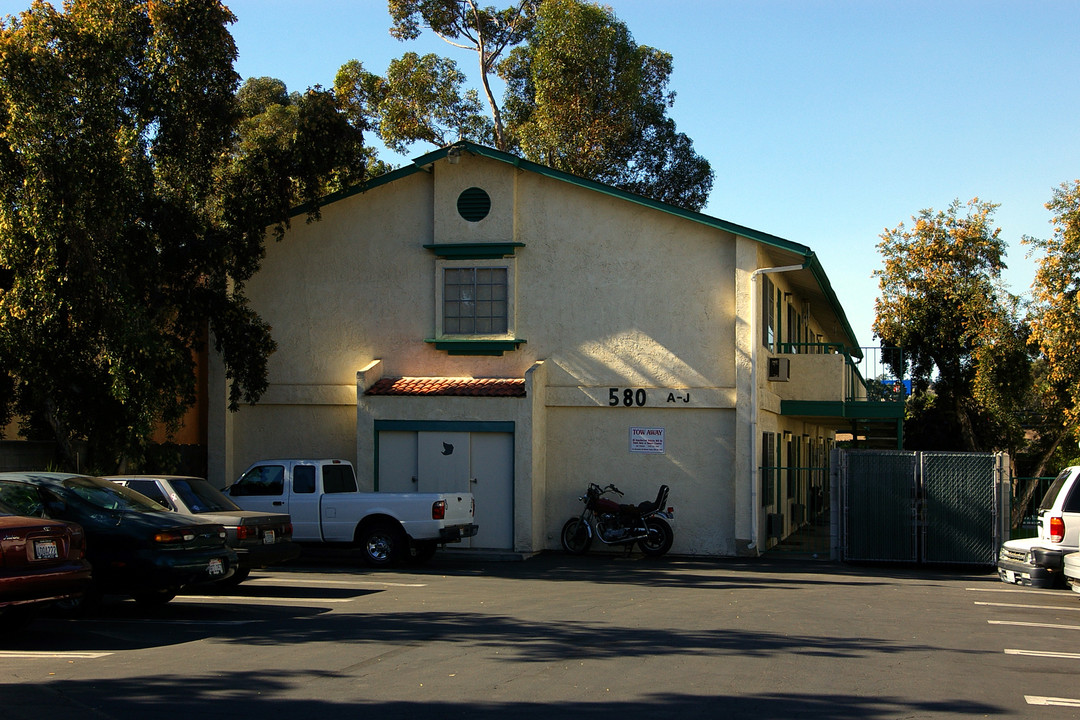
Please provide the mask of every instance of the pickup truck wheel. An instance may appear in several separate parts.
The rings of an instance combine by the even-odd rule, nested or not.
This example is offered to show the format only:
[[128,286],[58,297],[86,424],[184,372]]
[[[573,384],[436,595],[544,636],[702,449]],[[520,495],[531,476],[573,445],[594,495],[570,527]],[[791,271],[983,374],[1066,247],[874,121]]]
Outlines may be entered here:
[[373,567],[388,567],[394,564],[407,546],[408,541],[401,529],[390,522],[378,522],[370,526],[360,534],[360,546],[365,563]]

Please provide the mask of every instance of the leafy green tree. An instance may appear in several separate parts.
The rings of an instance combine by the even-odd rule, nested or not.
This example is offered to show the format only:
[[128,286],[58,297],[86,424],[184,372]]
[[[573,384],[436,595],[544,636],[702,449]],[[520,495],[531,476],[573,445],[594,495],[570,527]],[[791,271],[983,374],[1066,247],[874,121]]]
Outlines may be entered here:
[[[306,202],[317,219],[319,199],[330,193],[345,188],[364,178],[366,168],[384,169],[375,159],[375,150],[363,145],[363,127],[354,125],[347,110],[334,92],[314,88],[302,93],[289,93],[283,82],[273,78],[249,78],[235,94],[241,117],[230,154],[220,170],[220,179],[227,191],[225,208],[251,215],[251,222],[258,223],[266,219],[266,208],[271,208],[275,233],[280,238],[287,224],[277,218],[287,218],[297,202]],[[258,179],[256,187],[273,188],[272,195],[262,195],[257,203],[252,202],[252,181]]]
[[[456,129],[459,136],[483,142],[488,133],[498,149],[517,152],[530,160],[684,208],[699,210],[706,204],[714,176],[708,161],[695,152],[690,138],[679,132],[667,113],[675,98],[667,89],[672,67],[672,55],[635,43],[627,27],[609,9],[579,0],[523,0],[503,10],[479,6],[472,0],[389,0],[393,35],[403,40],[415,39],[425,27],[454,46],[478,53],[482,86],[492,114],[492,124],[478,123],[478,101],[461,93],[456,66],[426,56],[424,64],[409,56],[380,83],[374,75],[361,79],[356,67],[342,69],[346,82],[339,74],[339,95],[350,96],[390,146],[399,141],[424,140],[446,144],[448,133],[424,129],[439,126]],[[494,71],[507,83],[502,110],[495,100],[489,80]]]
[[1042,252],[1032,288],[1033,301],[1029,318],[1031,341],[1047,363],[1047,383],[1054,393],[1066,399],[1063,409],[1063,425],[1080,440],[1080,311],[1080,179],[1071,183],[1064,183],[1054,190],[1053,196],[1046,206],[1053,214],[1053,235],[1048,239],[1025,237],[1024,242]]
[[509,48],[523,42],[532,25],[533,13],[541,0],[522,0],[508,8],[500,10],[490,6],[482,7],[472,0],[389,0],[388,6],[393,22],[390,34],[400,40],[412,40],[418,38],[422,28],[426,27],[453,46],[475,52],[479,63],[480,81],[492,115],[492,131],[495,147],[501,150],[509,150],[509,143],[505,133],[500,109],[490,85],[490,77],[495,70],[502,54]]
[[407,52],[403,57],[392,61],[385,77],[366,72],[358,61],[352,60],[341,67],[335,79],[335,92],[347,109],[354,123],[363,127],[371,127],[387,147],[402,154],[412,142],[423,141],[438,146],[450,145],[460,139],[467,139],[482,143],[490,143],[493,134],[492,123],[481,115],[482,108],[476,90],[462,90],[465,77],[452,60],[430,54],[422,56]]
[[1013,450],[1023,445],[1021,408],[1030,389],[1031,375],[1018,299],[1005,289],[1001,280],[1006,248],[991,220],[997,206],[974,199],[965,208],[956,200],[947,211],[922,210],[909,230],[903,223],[883,233],[878,247],[883,257],[883,268],[875,272],[881,293],[876,302],[875,334],[886,345],[903,348],[903,354],[892,354],[893,372],[902,377],[909,364],[913,390],[905,425],[905,444],[912,449]]
[[530,160],[678,206],[698,211],[707,201],[714,177],[708,161],[694,152],[690,138],[678,132],[666,111],[674,104],[674,93],[667,90],[672,64],[671,54],[635,43],[627,27],[609,9],[575,0],[545,0],[540,7],[526,45],[514,49],[498,70],[507,83],[505,111],[507,126],[518,148]]
[[[1030,475],[1036,477],[1056,472],[1049,463],[1067,463],[1076,456],[1075,444],[1070,448],[1064,447],[1067,439],[1080,440],[1080,346],[1080,180],[1058,186],[1046,206],[1052,213],[1053,235],[1046,240],[1025,235],[1024,243],[1041,252],[1032,289],[1032,301],[1028,315],[1031,345],[1039,354],[1035,396],[1041,407],[1035,442],[1035,458]],[[1013,505],[1021,513],[1031,500],[1038,483],[1033,481],[1018,491],[1018,502]]]
[[267,357],[275,349],[269,328],[248,305],[243,286],[259,266],[268,225],[282,232],[297,201],[317,198],[333,179],[345,182],[360,148],[359,133],[337,110],[333,94],[315,90],[298,98],[291,118],[280,117],[281,94],[237,96],[236,48],[226,26],[236,19],[222,3],[204,0],[70,0],[61,12],[41,1],[0,27],[0,350],[0,417],[19,416],[23,435],[47,434],[57,440],[71,468],[76,465],[74,440],[88,440],[91,468],[113,469],[126,458],[138,458],[155,427],[175,429],[195,397],[194,355],[209,342],[220,353],[228,380],[230,408],[257,400],[267,386]]

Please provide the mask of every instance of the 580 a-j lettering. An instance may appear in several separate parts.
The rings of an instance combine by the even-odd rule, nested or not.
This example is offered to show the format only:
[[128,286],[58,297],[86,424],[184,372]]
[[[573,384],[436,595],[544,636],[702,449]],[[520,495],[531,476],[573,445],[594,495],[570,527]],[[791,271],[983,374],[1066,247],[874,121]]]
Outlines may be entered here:
[[635,390],[630,388],[621,389],[619,388],[609,388],[609,406],[613,407],[617,406],[632,407],[636,406],[641,407],[645,406],[647,402],[647,395],[646,390],[640,388]]

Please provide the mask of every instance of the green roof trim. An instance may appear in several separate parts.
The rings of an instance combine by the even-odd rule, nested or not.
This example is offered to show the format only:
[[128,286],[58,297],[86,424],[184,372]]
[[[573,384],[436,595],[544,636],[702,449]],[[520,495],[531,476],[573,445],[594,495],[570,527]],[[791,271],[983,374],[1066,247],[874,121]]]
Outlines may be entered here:
[[856,337],[841,303],[834,290],[816,253],[810,251],[805,267],[811,271],[823,293],[829,300],[851,342],[851,346],[848,349],[849,354],[862,360],[863,354]]
[[426,339],[425,342],[434,345],[437,350],[446,352],[452,356],[502,356],[505,352],[517,350],[520,345],[526,343],[525,339],[495,340],[463,338],[457,339],[447,339]]
[[423,245],[424,248],[433,251],[438,257],[456,259],[496,259],[514,256],[516,248],[525,247],[525,243],[517,242],[506,242],[502,243],[450,243],[428,244]]
[[[514,167],[624,200],[756,241],[765,245],[803,256],[805,268],[811,271],[824,295],[828,298],[850,341],[849,353],[861,359],[862,353],[848,319],[815,253],[807,246],[747,227],[631,193],[605,184],[542,165],[499,150],[462,140],[451,145],[434,150],[415,159],[410,164],[357,185],[326,196],[318,203],[320,207],[391,183],[418,172],[430,172],[433,163],[446,159],[452,150],[455,154],[466,153],[506,163]],[[291,217],[309,213],[314,207],[308,202],[294,210]]]
[[[506,163],[518,168],[560,181],[565,182],[661,211],[762,242],[781,249],[805,255],[813,254],[809,247],[743,226],[638,195],[592,180],[551,168],[547,166],[523,159],[508,153],[466,141],[461,141],[451,146],[472,154]],[[450,147],[438,149],[414,160],[414,166],[424,167],[447,155]]]

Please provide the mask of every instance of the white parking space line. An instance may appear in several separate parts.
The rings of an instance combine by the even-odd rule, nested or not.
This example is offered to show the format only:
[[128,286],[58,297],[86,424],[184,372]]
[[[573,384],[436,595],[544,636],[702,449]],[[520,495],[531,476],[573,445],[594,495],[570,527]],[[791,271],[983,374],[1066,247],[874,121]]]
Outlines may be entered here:
[[1052,629],[1075,630],[1080,630],[1080,625],[1057,624],[1030,622],[1017,621],[987,620],[988,624],[995,625],[1003,625]]
[[1008,655],[1012,655],[1032,657],[1039,657],[1059,659],[1076,659],[1080,660],[1080,653],[1069,653],[1046,651],[1027,650],[1007,648],[1003,652]]
[[1025,700],[1031,705],[1053,706],[1074,707],[1080,707],[1080,699],[1033,696],[1025,696]]
[[176,625],[189,625],[201,627],[220,626],[236,626],[260,623],[260,620],[187,620],[163,618],[151,618],[147,617],[137,618],[123,618],[103,617],[96,618],[72,620],[68,621],[81,624],[86,622],[109,624],[135,624],[142,625],[153,624]]
[[24,652],[16,651],[0,651],[0,658],[33,658],[56,659],[95,659],[108,656],[114,654],[111,652],[60,652],[38,651],[28,651]]
[[256,577],[248,580],[243,584],[271,584],[278,585],[287,580],[296,580],[288,584],[301,585],[337,585],[361,587],[377,586],[384,587],[412,587],[417,588],[426,587],[427,583],[398,583],[367,580],[340,580],[296,578],[282,575],[270,577]]
[[1061,596],[1061,591],[1050,589],[1044,589],[1002,584],[1001,587],[971,587],[965,588],[966,591],[973,592],[1013,593],[1021,593],[1028,595],[1040,594]]
[[976,601],[974,604],[978,606],[1003,607],[1008,608],[1033,609],[1080,612],[1080,606],[1057,606],[1030,604],[1023,604],[1001,603]]
[[355,602],[359,597],[343,598],[265,598],[249,596],[209,595],[204,596],[196,595],[185,595],[176,597],[172,602],[192,601],[196,602],[219,601],[240,601],[250,604],[289,605],[300,603],[311,604],[323,604],[332,603],[337,604]]
[[[1073,653],[1005,648],[1003,652],[1007,655],[1048,658],[1058,660],[1080,660],[1080,653]],[[995,625],[1050,629],[1057,630],[1080,630],[1080,625],[1045,623],[1025,621],[987,620],[988,624]],[[1024,698],[1028,705],[1080,708],[1080,699],[1025,695]],[[1004,603],[985,602],[977,601],[975,605],[991,607],[1064,611],[1076,611],[1080,608],[1065,606],[1052,606],[1032,604]],[[982,588],[968,588],[972,591],[995,592],[1001,591]],[[1042,594],[1061,594],[1051,590],[1043,590]],[[1029,588],[1015,590],[1028,593],[1033,591]],[[1005,592],[1014,591],[1010,588],[1004,588]]]

